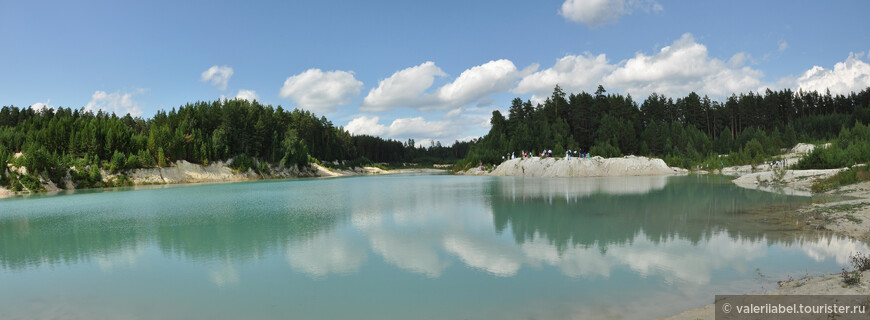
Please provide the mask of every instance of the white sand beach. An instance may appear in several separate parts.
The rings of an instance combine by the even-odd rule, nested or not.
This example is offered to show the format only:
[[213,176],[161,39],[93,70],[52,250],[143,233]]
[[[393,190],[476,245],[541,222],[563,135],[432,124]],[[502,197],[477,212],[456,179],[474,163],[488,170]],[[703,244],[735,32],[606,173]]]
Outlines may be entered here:
[[606,177],[672,175],[689,173],[685,169],[669,167],[662,159],[633,156],[627,156],[619,158],[604,158],[600,157],[584,158],[543,158],[537,157],[512,159],[503,162],[490,171],[482,171],[477,167],[458,173],[468,175],[509,176],[542,177]]

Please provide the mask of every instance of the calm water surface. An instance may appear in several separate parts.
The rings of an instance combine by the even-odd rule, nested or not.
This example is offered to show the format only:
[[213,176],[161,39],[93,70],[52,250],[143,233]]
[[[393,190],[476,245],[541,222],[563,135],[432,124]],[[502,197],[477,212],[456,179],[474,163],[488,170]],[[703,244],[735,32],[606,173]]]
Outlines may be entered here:
[[406,175],[310,180],[275,181],[147,188],[135,191],[89,192],[0,200],[0,318],[223,319],[474,319],[653,318],[712,303],[714,294],[755,292],[776,288],[775,280],[834,272],[846,265],[849,252],[868,251],[865,244],[827,234],[793,231],[797,224],[782,213],[807,203],[810,199],[737,188],[724,177],[712,176],[561,179]]

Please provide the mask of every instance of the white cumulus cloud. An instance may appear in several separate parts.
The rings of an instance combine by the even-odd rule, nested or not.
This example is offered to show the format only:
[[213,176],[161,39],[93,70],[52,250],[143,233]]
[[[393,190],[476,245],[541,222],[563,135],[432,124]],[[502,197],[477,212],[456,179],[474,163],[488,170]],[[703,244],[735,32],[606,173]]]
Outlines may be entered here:
[[744,65],[752,58],[744,53],[737,53],[727,61],[710,57],[706,46],[696,42],[692,35],[687,33],[655,54],[636,53],[634,57],[614,64],[609,63],[604,54],[595,55],[591,53],[580,55],[568,55],[558,60],[553,67],[536,72],[523,78],[512,92],[520,94],[533,93],[532,102],[539,102],[549,95],[557,83],[565,92],[594,91],[599,84],[611,91],[620,91],[642,99],[654,92],[671,96],[683,96],[693,91],[715,97],[723,97],[732,93],[759,89],[762,85],[763,72]]
[[462,128],[457,122],[451,121],[426,121],[423,117],[403,118],[396,119],[388,126],[379,123],[380,118],[376,116],[371,117],[365,116],[355,117],[344,127],[349,132],[356,135],[369,135],[400,139],[405,138],[430,138],[434,139],[447,137],[452,135]]
[[870,64],[860,59],[860,55],[850,53],[848,57],[842,62],[835,63],[833,70],[824,68],[819,66],[815,66],[798,77],[794,85],[806,91],[813,91],[824,92],[830,88],[831,94],[846,94],[852,92],[858,92],[870,86]]
[[490,94],[505,92],[511,88],[520,77],[534,70],[536,65],[520,72],[511,60],[501,59],[488,62],[465,70],[453,81],[440,87],[431,93],[426,92],[433,84],[436,77],[442,77],[447,75],[431,61],[398,71],[386,79],[380,81],[378,87],[371,89],[360,108],[362,111],[381,112],[404,107],[425,111],[453,109],[477,102],[484,105],[489,102],[487,98]]
[[457,106],[462,106],[481,99],[493,93],[505,92],[513,86],[516,80],[520,77],[519,72],[513,62],[506,59],[494,60],[478,66],[475,66],[462,72],[453,82],[445,85],[438,89],[436,95],[439,99],[440,105],[437,109],[445,109]]
[[662,6],[654,0],[566,0],[562,5],[559,13],[565,18],[572,21],[584,24],[591,28],[598,27],[616,21],[620,16],[632,13],[636,8],[648,12],[651,10],[658,12],[663,10]]
[[519,94],[532,93],[539,97],[549,95],[557,84],[567,92],[577,92],[596,88],[603,77],[611,72],[616,66],[609,64],[605,54],[594,55],[588,52],[582,55],[568,55],[558,60],[553,67],[540,71],[534,73],[523,78],[513,91]]
[[119,90],[111,93],[99,90],[95,91],[91,99],[84,108],[87,111],[92,111],[101,110],[114,113],[119,116],[129,114],[133,116],[142,116],[142,111],[139,102],[133,100],[133,95],[144,93],[147,89],[138,89],[133,92],[134,93],[126,92],[122,94]]
[[656,54],[652,55],[637,53],[635,57],[622,62],[612,73],[603,79],[605,86],[620,88],[634,95],[644,97],[653,92],[660,93],[671,96],[683,96],[693,91],[714,96],[724,96],[732,93],[758,89],[762,84],[763,72],[745,66],[737,68],[731,67],[741,62],[740,56],[729,63],[709,56],[706,46],[695,41],[692,35],[687,33],[671,45],[663,48]]
[[456,141],[467,141],[477,137],[469,135],[463,131],[477,126],[483,117],[488,122],[488,116],[468,115],[460,115],[449,120],[431,121],[426,120],[422,117],[398,118],[386,125],[381,123],[381,118],[377,116],[356,116],[344,128],[353,135],[369,135],[402,141],[413,139],[420,145],[427,146],[431,143],[439,141],[444,145],[449,145]]
[[350,121],[345,127],[346,130],[351,133],[357,135],[361,135],[382,136],[387,131],[387,127],[379,123],[380,118],[376,117],[360,116]]
[[242,100],[247,100],[252,102],[256,100],[259,100],[259,95],[253,90],[249,90],[241,89],[241,91],[240,89],[235,97],[235,99]]
[[201,77],[201,81],[206,82],[210,82],[212,85],[217,87],[221,90],[226,90],[228,82],[230,78],[234,72],[232,68],[226,65],[222,66],[215,65],[202,72]]
[[352,71],[344,71],[338,70],[325,72],[319,69],[313,68],[301,73],[287,78],[280,90],[280,96],[294,101],[300,108],[319,113],[331,113],[339,106],[347,104],[360,94],[363,83],[355,78]]
[[50,104],[51,99],[47,99],[47,101],[45,102],[36,102],[29,107],[33,110],[38,112],[47,109],[54,109],[54,106]]
[[374,112],[385,111],[401,107],[414,107],[420,104],[429,104],[425,99],[431,100],[431,98],[424,98],[424,93],[434,82],[435,77],[442,77],[447,75],[430,60],[419,65],[401,70],[396,72],[389,77],[380,81],[377,87],[370,90],[368,94],[365,98],[360,108],[361,110]]
[[321,277],[335,273],[344,274],[357,272],[367,259],[365,250],[359,243],[345,239],[333,234],[319,234],[309,238],[288,244],[285,250],[285,259],[293,269],[317,277]]
[[728,66],[731,68],[739,68],[743,66],[749,61],[751,60],[751,56],[744,52],[739,52],[735,54],[728,60]]

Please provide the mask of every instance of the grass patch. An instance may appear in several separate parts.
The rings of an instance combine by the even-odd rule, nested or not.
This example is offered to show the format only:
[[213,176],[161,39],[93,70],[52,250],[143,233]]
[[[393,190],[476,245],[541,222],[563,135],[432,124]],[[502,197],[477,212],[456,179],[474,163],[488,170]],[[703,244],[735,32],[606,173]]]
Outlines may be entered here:
[[133,181],[128,177],[122,174],[108,179],[104,182],[104,186],[109,188],[113,187],[132,186],[134,185]]
[[830,177],[816,181],[812,184],[811,188],[813,192],[819,193],[838,188],[844,186],[859,183],[865,181],[870,181],[870,170],[868,170],[867,166],[856,166],[840,172]]
[[[799,214],[801,217],[814,219],[822,225],[832,222],[839,218],[843,218],[855,223],[858,224],[862,223],[861,219],[850,214],[870,204],[864,203],[858,203],[856,204],[846,204],[823,207],[817,207]],[[845,212],[846,214],[841,216],[835,214]]]
[[851,214],[848,214],[843,217],[850,221],[854,223],[858,224],[862,223],[862,220],[858,218]]
[[854,204],[844,204],[818,208],[810,212],[814,213],[827,214],[841,212],[853,212],[858,210],[869,205],[868,203],[858,203]]

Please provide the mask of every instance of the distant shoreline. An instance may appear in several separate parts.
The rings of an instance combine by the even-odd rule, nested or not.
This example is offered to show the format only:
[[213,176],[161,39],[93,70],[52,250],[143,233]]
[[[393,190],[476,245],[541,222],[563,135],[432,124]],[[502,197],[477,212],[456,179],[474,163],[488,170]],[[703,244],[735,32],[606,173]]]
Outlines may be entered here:
[[[314,162],[303,168],[270,168],[270,172],[265,174],[257,173],[252,169],[242,172],[233,169],[223,162],[218,162],[207,165],[195,164],[180,160],[170,166],[159,168],[144,168],[128,170],[114,174],[101,170],[103,181],[113,181],[123,178],[129,180],[127,184],[121,186],[164,185],[233,182],[300,178],[334,177],[415,173],[448,173],[448,169],[422,168],[405,168],[386,170],[376,167],[358,167],[346,169],[330,169]],[[40,194],[63,191],[84,190],[93,188],[76,188],[69,179],[64,179],[63,189],[44,177],[41,181],[45,190],[35,192],[25,191],[15,192],[0,186],[0,199],[19,195]]]

